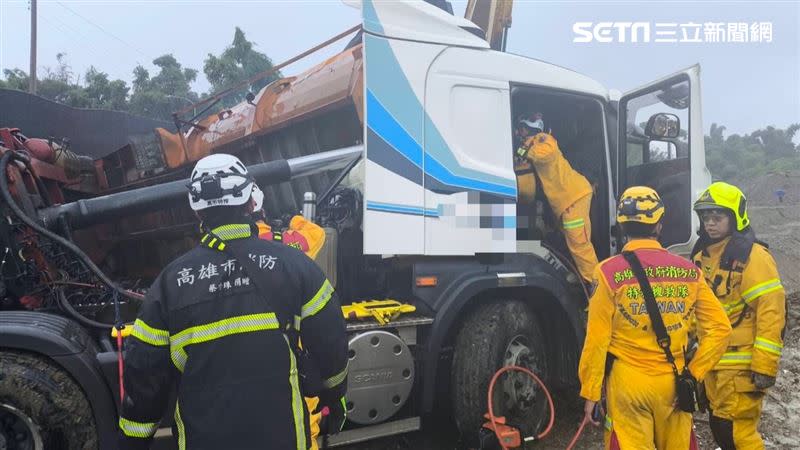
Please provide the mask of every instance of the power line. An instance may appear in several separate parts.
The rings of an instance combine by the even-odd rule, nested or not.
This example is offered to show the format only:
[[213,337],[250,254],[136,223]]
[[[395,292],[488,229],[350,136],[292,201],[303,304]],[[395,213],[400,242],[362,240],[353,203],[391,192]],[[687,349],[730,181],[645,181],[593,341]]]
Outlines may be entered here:
[[[109,50],[101,50],[94,46],[91,39],[56,16],[48,17],[48,15],[40,14],[40,16],[46,20],[52,25],[56,25],[62,32],[66,31],[75,35],[82,41],[81,44],[85,43],[88,50],[93,54],[99,58],[106,56],[113,56]],[[54,21],[58,24],[52,22]]]
[[[40,15],[40,19],[41,18],[50,25],[61,31],[65,36],[69,36],[69,30],[65,27],[63,23],[57,23],[52,20],[44,15]],[[99,59],[102,59],[102,56],[100,54],[96,53],[94,48],[90,47],[85,48],[93,55]],[[79,45],[83,45],[83,41],[77,42]]]
[[[65,23],[53,17],[48,18],[45,14],[40,14],[40,17],[53,26],[68,36],[72,33],[80,39],[74,39],[76,43],[82,46],[86,43],[89,44],[83,48],[87,50],[99,60],[108,59],[103,57],[109,55],[111,51],[103,51],[91,45],[90,40],[77,32]],[[112,73],[106,72],[113,78],[123,79],[120,77],[116,76]],[[116,69],[114,72],[119,73]],[[107,68],[97,69],[102,70]]]
[[[146,58],[149,58],[145,53],[133,45],[120,38],[114,34],[108,31],[104,28],[96,23],[85,17],[63,3],[57,0],[56,3],[69,11],[86,22],[92,25],[97,28],[104,33],[139,53],[141,55]],[[142,64],[137,59],[136,63],[140,65]]]

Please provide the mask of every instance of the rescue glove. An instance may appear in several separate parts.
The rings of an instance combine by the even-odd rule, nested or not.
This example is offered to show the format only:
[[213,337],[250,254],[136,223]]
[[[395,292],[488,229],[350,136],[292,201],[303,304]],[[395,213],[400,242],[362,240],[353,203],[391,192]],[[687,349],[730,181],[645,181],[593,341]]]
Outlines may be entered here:
[[775,377],[755,372],[752,372],[751,377],[752,381],[756,388],[761,389],[766,389],[775,385],[776,379]]
[[322,419],[320,425],[320,430],[321,434],[334,435],[340,432],[344,425],[346,418],[346,401],[344,396],[337,398],[330,394],[322,393],[319,397],[319,402],[313,413],[322,413]]

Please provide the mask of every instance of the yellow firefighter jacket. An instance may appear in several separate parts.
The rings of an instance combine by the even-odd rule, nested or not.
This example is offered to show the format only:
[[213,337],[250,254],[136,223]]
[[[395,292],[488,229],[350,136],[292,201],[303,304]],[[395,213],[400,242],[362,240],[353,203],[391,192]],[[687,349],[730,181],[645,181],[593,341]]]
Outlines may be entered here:
[[[582,398],[594,401],[600,400],[607,352],[645,374],[658,375],[674,371],[656,341],[638,281],[622,255],[618,255],[602,261],[596,268],[593,275],[594,292],[589,302],[587,333],[579,367]],[[706,334],[689,366],[691,373],[701,381],[725,350],[731,331],[730,324],[719,302],[705,283],[696,267],[689,261],[663,249],[655,239],[637,239],[631,241],[624,247],[624,251],[634,251],[640,260],[652,287],[666,328],[671,338],[671,349],[678,370],[682,370],[685,363],[683,348],[687,345],[687,336],[693,315],[704,326]]]
[[518,194],[519,201],[522,203],[533,203],[536,195],[536,180],[533,165],[528,159],[524,158],[514,157],[514,168],[517,180]]
[[325,243],[325,232],[323,228],[307,219],[301,215],[296,215],[290,221],[289,228],[282,233],[274,232],[269,225],[262,220],[257,221],[258,232],[260,239],[281,241],[285,244],[296,248],[302,251],[313,260]]
[[552,135],[545,133],[540,133],[527,139],[523,147],[527,151],[526,156],[532,163],[541,182],[543,191],[550,205],[557,217],[561,217],[566,209],[585,196],[592,194],[593,190],[591,185],[585,177],[573,169],[569,162],[564,157],[559,148],[556,140]]
[[[782,332],[784,328],[786,311],[785,292],[780,280],[775,261],[765,247],[757,243],[753,243],[748,257],[744,262],[735,260],[728,271],[721,266],[722,255],[731,238],[710,245],[692,257],[701,270],[708,284],[714,291],[734,327],[729,346],[714,369],[745,369],[775,377],[783,346]],[[705,337],[705,331],[703,325],[698,323],[698,335],[702,341]]]

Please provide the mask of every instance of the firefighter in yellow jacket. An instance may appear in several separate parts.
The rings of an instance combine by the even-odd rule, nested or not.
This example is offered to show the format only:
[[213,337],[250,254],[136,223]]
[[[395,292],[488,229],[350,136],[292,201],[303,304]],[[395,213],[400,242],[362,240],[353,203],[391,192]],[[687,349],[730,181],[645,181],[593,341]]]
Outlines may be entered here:
[[[763,449],[764,445],[757,429],[765,390],[774,385],[783,344],[782,335],[785,322],[785,295],[775,262],[764,244],[757,241],[747,215],[746,198],[737,187],[723,182],[711,184],[694,205],[703,225],[700,239],[692,253],[694,260],[718,298],[729,317],[733,330],[728,349],[707,377],[705,382],[711,408],[710,425],[717,444],[724,450]],[[701,344],[706,335],[701,323],[697,325]]]
[[[618,255],[602,261],[594,270],[593,281],[594,292],[589,302],[587,331],[579,367],[581,395],[585,400],[585,413],[588,420],[597,425],[591,414],[601,397],[604,380],[606,384],[607,415],[604,422],[607,432],[606,447],[612,449],[690,449],[693,416],[675,407],[676,376],[656,338],[646,308],[640,285],[623,255]],[[731,326],[719,302],[704,281],[698,269],[690,261],[668,252],[658,242],[665,207],[656,191],[647,187],[631,187],[621,195],[617,217],[628,240],[622,252],[633,252],[640,260],[652,289],[670,339],[670,348],[678,371],[686,366],[684,354],[690,323],[695,318],[707,331],[687,369],[696,379],[702,380],[724,352],[731,332]]]
[[[527,151],[515,151],[514,158],[514,169],[516,176],[519,199],[520,203],[531,204],[535,201],[537,190],[536,176],[533,164],[527,157]],[[541,113],[535,113],[531,116],[521,115],[517,120],[517,124],[515,148],[520,148],[526,150],[527,141],[534,135],[543,131],[544,127]]]
[[517,133],[523,143],[517,150],[517,156],[528,160],[535,170],[535,174],[526,175],[521,164],[515,164],[521,200],[535,197],[535,176],[539,179],[543,192],[555,215],[562,225],[567,245],[582,278],[587,282],[591,281],[592,273],[598,262],[597,257],[591,242],[591,232],[590,209],[593,192],[592,186],[585,177],[573,169],[560,150],[557,141],[552,135],[543,132],[543,125],[540,112],[528,119],[524,118],[519,120]]

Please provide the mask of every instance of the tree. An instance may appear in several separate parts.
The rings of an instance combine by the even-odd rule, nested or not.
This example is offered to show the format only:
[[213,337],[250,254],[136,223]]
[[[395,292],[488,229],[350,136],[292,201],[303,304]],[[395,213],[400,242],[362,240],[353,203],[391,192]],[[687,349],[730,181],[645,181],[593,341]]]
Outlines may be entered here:
[[709,136],[706,137],[711,139],[706,143],[707,147],[710,144],[717,146],[724,144],[724,137],[723,135],[726,128],[725,126],[719,126],[715,123],[712,123],[710,129]]
[[[247,40],[244,33],[240,28],[236,27],[232,43],[218,57],[210,53],[204,63],[204,73],[211,84],[213,92],[219,92],[259,73],[272,69],[273,64],[270,58],[263,53],[254,50],[255,44]],[[250,86],[250,90],[255,93],[271,82],[283,76],[278,72],[255,82]],[[222,103],[229,106],[242,101],[245,97],[246,91],[232,93]]]
[[79,80],[74,75],[71,68],[66,59],[66,53],[58,53],[56,56],[57,64],[55,68],[48,66],[43,67],[43,73],[39,78],[37,85],[37,95],[54,101],[72,106],[82,107],[86,106],[84,100],[75,104],[74,99],[81,97],[80,92]]
[[[37,95],[73,107],[117,110],[125,112],[128,108],[128,84],[122,80],[110,80],[107,74],[98,70],[94,67],[89,68],[84,77],[85,86],[81,85],[80,76],[75,76],[67,61],[65,52],[56,54],[57,64],[55,68],[48,66],[43,67],[41,78],[38,83]],[[6,70],[3,71],[6,77],[5,81],[0,80],[0,87],[27,91],[29,75],[20,69]]]
[[97,70],[92,65],[87,71],[84,78],[86,84],[83,90],[90,103],[90,108],[124,111],[128,109],[128,95],[129,89],[126,83],[121,80],[109,80],[108,75]]
[[787,156],[791,156],[796,153],[796,149],[792,140],[800,125],[800,124],[794,124],[785,130],[777,129],[773,126],[769,126],[765,129],[756,131],[751,135],[756,139],[764,146],[765,150],[770,157],[778,158]]
[[198,72],[194,69],[185,68],[170,54],[166,54],[153,60],[153,64],[159,68],[159,73],[152,77],[146,69],[140,65],[133,70],[134,78],[132,85],[133,89],[130,100],[130,111],[143,116],[169,120],[174,112],[186,106],[191,102],[197,101],[199,97],[191,88],[190,82],[195,81]]
[[[43,73],[39,78],[37,85],[37,95],[60,103],[64,103],[73,106],[84,106],[81,104],[75,104],[70,100],[71,98],[80,97],[79,92],[80,88],[77,84],[78,80],[74,79],[71,68],[66,60],[66,53],[59,53],[56,55],[57,65],[55,68],[48,66],[43,67]],[[6,80],[0,83],[0,87],[25,91],[29,90],[29,74],[20,69],[17,68],[13,69],[5,69],[4,73]]]
[[0,87],[8,89],[12,89],[26,91],[29,86],[29,77],[27,73],[20,69],[17,68],[13,69],[4,69],[3,74],[6,79]]
[[[56,67],[44,67],[38,85],[37,95],[74,107],[121,110],[128,111],[147,117],[169,120],[174,112],[188,106],[200,98],[191,88],[191,83],[196,80],[199,71],[184,67],[170,53],[152,60],[158,72],[154,75],[141,65],[134,68],[131,88],[122,80],[111,80],[107,74],[94,67],[87,69],[82,81],[80,75],[75,75],[67,61],[65,52],[56,55]],[[272,68],[272,61],[264,54],[255,50],[255,44],[247,40],[243,31],[237,27],[231,44],[218,57],[210,53],[204,64],[204,72],[212,86],[212,92],[221,90]],[[27,91],[29,83],[29,75],[21,69],[5,69],[3,73],[6,80],[0,79],[0,87]],[[255,92],[270,82],[282,76],[279,72],[253,83],[250,89]],[[225,99],[221,105],[228,107],[244,99],[245,92],[237,92]]]
[[706,162],[714,178],[726,180],[736,183],[777,170],[783,171],[800,169],[800,146],[796,146],[793,142],[793,138],[800,128],[800,124],[793,124],[784,130],[769,126],[744,135],[733,134],[727,137],[722,136],[726,127],[713,123],[705,140]]

